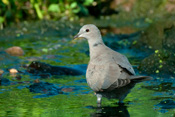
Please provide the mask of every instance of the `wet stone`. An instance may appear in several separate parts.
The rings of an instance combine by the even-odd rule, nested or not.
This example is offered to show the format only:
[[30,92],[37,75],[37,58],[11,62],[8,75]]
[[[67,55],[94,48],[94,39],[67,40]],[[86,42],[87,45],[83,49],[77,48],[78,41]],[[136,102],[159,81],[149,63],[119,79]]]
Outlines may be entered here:
[[84,72],[79,70],[67,67],[61,66],[54,66],[41,62],[36,61],[32,62],[29,66],[28,69],[27,69],[29,73],[37,74],[41,74],[41,77],[50,77],[50,73],[52,75],[74,75],[72,76],[79,75],[83,75],[84,73]]
[[0,66],[2,67],[3,65],[3,68],[6,68],[11,65],[15,65],[19,64],[20,61],[17,57],[13,56],[10,55],[3,51],[0,51]]
[[0,78],[0,86],[7,86],[11,84],[10,80],[6,78]]
[[41,73],[43,74],[39,74],[40,78],[45,79],[47,79],[51,77],[51,74],[49,73]]
[[30,92],[37,93],[43,93],[51,95],[56,95],[62,93],[60,89],[61,88],[56,87],[54,84],[46,82],[37,82],[39,83],[35,83],[31,85],[28,87],[30,91]]
[[164,29],[164,32],[165,38],[163,42],[163,47],[168,50],[172,52],[173,54],[175,50],[175,27],[173,24],[172,26]]
[[64,92],[72,92],[73,90],[73,88],[62,88],[61,90]]
[[1,76],[4,72],[4,71],[0,69],[0,74]]
[[23,56],[24,54],[24,52],[22,48],[17,46],[12,46],[14,47],[11,47],[5,50],[7,53],[13,56]]
[[15,74],[19,72],[14,68],[10,69],[9,68],[9,72],[12,74]]
[[175,56],[170,51],[164,50],[159,50],[155,51],[155,53],[147,57],[143,60],[141,62],[139,66],[139,69],[142,73],[155,75],[158,76],[165,77],[163,76],[170,77],[174,77],[175,75],[175,71],[174,73],[175,69]]
[[175,101],[174,101],[171,99],[166,99],[168,100],[164,100],[160,102],[160,103],[155,106],[157,106],[161,107],[163,109],[174,109],[175,107]]
[[21,80],[22,78],[22,76],[20,75],[18,75],[14,78],[17,80]]

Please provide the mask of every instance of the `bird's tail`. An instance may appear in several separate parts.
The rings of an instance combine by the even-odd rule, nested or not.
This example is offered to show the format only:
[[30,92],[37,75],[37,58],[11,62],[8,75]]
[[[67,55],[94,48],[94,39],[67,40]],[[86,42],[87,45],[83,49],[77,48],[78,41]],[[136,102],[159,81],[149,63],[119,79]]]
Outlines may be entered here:
[[138,82],[146,81],[154,79],[152,77],[148,76],[136,76],[132,75],[134,76],[130,76],[131,81]]

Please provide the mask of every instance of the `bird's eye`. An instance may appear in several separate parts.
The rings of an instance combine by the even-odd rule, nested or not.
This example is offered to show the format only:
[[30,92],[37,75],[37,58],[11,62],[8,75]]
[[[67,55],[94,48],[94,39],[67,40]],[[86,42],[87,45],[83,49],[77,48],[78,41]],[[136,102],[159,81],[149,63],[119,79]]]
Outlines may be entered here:
[[89,32],[89,29],[86,29],[86,32]]

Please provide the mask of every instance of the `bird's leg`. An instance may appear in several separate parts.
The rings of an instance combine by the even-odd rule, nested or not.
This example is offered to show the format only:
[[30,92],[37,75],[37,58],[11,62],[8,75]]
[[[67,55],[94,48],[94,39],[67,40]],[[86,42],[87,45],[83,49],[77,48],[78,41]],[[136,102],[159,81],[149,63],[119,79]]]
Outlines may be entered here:
[[101,94],[96,93],[97,99],[97,103],[98,107],[101,106],[102,96]]

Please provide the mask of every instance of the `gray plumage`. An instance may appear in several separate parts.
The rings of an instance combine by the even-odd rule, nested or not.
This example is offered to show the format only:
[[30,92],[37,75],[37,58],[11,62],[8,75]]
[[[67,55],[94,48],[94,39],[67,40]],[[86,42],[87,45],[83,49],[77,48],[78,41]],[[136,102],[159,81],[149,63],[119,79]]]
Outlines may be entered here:
[[102,96],[104,96],[110,98],[118,98],[121,102],[127,94],[130,90],[135,84],[134,82],[133,85],[129,84],[133,81],[137,81],[149,80],[150,78],[151,77],[143,76],[135,76],[135,72],[133,68],[126,57],[126,56],[123,55],[109,48],[103,43],[100,31],[99,30],[96,26],[92,24],[88,24],[83,26],[75,37],[76,38],[85,38],[88,40],[90,52],[90,59],[86,73],[86,76],[87,82],[91,89],[96,92],[97,96],[97,102],[101,104],[101,100]]

